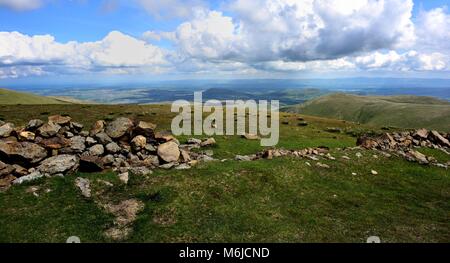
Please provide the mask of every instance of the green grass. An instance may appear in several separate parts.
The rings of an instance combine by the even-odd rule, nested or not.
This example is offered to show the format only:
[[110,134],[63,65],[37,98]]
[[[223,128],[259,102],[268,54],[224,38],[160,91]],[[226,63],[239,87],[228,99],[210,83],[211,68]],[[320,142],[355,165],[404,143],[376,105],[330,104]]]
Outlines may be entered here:
[[[101,234],[112,226],[114,218],[98,207],[93,200],[87,200],[80,195],[74,185],[75,178],[81,176],[92,180],[94,193],[102,189],[95,179],[108,180],[116,186],[98,195],[112,203],[131,198],[137,198],[145,203],[145,208],[135,221],[133,234],[124,242],[364,242],[371,235],[380,236],[383,242],[450,242],[450,175],[447,170],[408,162],[397,157],[387,158],[376,152],[359,150],[364,156],[359,160],[354,156],[359,151],[343,148],[355,146],[356,138],[349,131],[357,133],[372,131],[381,132],[378,127],[308,116],[301,116],[309,125],[305,127],[298,126],[300,115],[283,113],[280,121],[287,121],[290,125],[280,125],[281,132],[279,147],[294,149],[317,146],[328,146],[336,160],[320,160],[332,168],[326,169],[316,167],[315,162],[302,159],[288,158],[250,162],[238,162],[231,159],[237,154],[252,154],[262,149],[257,141],[249,141],[236,136],[216,136],[217,146],[211,147],[218,159],[228,158],[228,161],[203,164],[188,171],[158,170],[146,177],[131,176],[129,184],[125,186],[119,183],[116,175],[108,172],[99,174],[79,174],[58,178],[45,179],[22,186],[15,186],[5,193],[0,193],[0,242],[64,242],[69,236],[76,235],[84,242],[111,242]],[[89,125],[94,121],[109,116],[125,116],[157,123],[160,130],[169,128],[171,118],[168,105],[137,106],[75,105],[48,105],[44,106],[18,106],[2,107],[0,114],[6,119],[22,126],[30,118],[43,118],[52,114],[70,113],[74,120]],[[41,192],[38,198],[25,191],[31,185],[51,189],[50,193]],[[424,153],[434,156],[444,162],[450,160],[449,156],[441,152],[419,149]],[[327,127],[340,127],[343,133],[325,132]],[[342,155],[349,155],[353,160],[344,161]],[[375,176],[370,173],[372,169],[380,174]],[[181,136],[179,140],[184,141],[188,136]]]
[[42,96],[35,95],[33,94],[14,91],[0,88],[0,105],[14,105],[21,104],[26,105],[49,104],[64,104],[68,103],[63,100]]
[[309,101],[303,105],[284,108],[286,111],[337,119],[341,119],[356,122],[381,126],[392,126],[404,128],[423,128],[436,129],[444,131],[450,131],[450,104],[449,102],[429,97],[407,96],[359,96],[347,94],[331,94]]

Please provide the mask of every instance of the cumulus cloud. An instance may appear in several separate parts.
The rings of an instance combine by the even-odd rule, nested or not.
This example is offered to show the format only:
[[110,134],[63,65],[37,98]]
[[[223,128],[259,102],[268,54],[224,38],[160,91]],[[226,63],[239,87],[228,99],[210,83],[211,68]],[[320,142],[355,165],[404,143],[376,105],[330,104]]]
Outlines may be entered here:
[[450,15],[446,7],[441,7],[443,8],[438,8],[427,11],[421,11],[418,18],[417,28],[418,42],[417,44],[423,49],[434,51],[440,51],[444,49],[450,52]]
[[100,41],[79,43],[78,42],[58,43],[52,36],[48,35],[29,36],[16,32],[0,32],[0,67],[2,68],[1,75],[15,77],[22,75],[18,73],[21,69],[25,74],[32,74],[35,69],[40,75],[47,71],[78,72],[88,71],[111,72],[135,72],[138,70],[159,71],[161,67],[167,66],[167,62],[165,59],[165,51],[142,40],[137,39],[117,31],[113,31]]
[[43,1],[41,0],[0,0],[0,7],[4,7],[12,9],[18,11],[24,11],[36,9],[40,7],[43,3]]
[[217,59],[258,62],[283,60],[284,61],[306,61],[336,59],[344,56],[377,50],[403,47],[410,43],[414,42],[414,26],[411,20],[412,0],[392,0],[388,1],[368,0],[352,0],[349,5],[349,0],[257,0],[253,1],[237,0],[231,3],[228,8],[235,14],[234,18],[224,15],[220,12],[200,10],[194,14],[193,19],[180,25],[176,30],[177,42],[182,52],[198,58],[211,59]]

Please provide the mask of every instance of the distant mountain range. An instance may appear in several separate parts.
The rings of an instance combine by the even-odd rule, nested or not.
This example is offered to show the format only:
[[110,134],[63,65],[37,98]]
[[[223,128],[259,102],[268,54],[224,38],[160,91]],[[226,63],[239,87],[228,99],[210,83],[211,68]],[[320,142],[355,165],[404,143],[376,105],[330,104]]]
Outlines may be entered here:
[[345,120],[367,124],[390,126],[405,128],[422,128],[424,127],[446,131],[450,131],[450,102],[430,97],[416,96],[360,96],[340,93],[323,96],[312,100],[300,105],[285,107],[283,111],[298,113],[309,115]]

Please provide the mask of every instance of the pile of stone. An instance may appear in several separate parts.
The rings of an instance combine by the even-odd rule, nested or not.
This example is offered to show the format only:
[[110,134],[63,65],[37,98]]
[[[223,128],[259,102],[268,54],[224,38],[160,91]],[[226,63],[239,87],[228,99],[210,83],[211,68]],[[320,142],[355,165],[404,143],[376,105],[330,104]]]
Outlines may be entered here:
[[436,131],[429,131],[425,129],[421,129],[414,131],[407,131],[399,133],[386,133],[381,136],[375,137],[364,136],[357,139],[357,145],[367,149],[374,149],[386,152],[394,152],[410,161],[417,162],[424,164],[432,164],[439,167],[447,168],[449,164],[439,164],[432,156],[426,156],[414,149],[416,148],[423,147],[437,149],[449,154],[450,146],[450,134],[442,134]]
[[75,171],[90,172],[99,172],[107,169],[111,169],[122,174],[130,172],[134,174],[142,175],[151,173],[151,169],[160,168],[188,169],[202,161],[209,161],[214,160],[210,155],[192,152],[192,149],[213,145],[217,142],[212,138],[204,140],[190,139],[187,144],[181,145],[178,140],[168,132],[155,132],[156,125],[145,121],[135,122],[128,118],[120,118],[108,123],[102,120],[96,121],[89,131],[83,129],[83,125],[72,121],[71,117],[56,115],[48,117],[48,122],[45,123],[41,120],[32,120],[24,127],[17,128],[11,123],[0,122],[0,188],[6,188],[13,184],[18,184],[47,176],[61,176]]

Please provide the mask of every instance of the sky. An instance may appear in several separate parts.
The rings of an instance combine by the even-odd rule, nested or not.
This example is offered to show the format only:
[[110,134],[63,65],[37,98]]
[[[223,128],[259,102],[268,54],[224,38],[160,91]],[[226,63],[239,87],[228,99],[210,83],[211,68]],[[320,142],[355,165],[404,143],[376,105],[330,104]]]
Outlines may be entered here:
[[439,0],[236,0],[211,1],[195,0],[0,0],[0,83],[27,81],[74,81],[82,79],[108,81],[183,79],[297,78],[380,77],[425,78],[450,78],[450,24],[449,1]]

